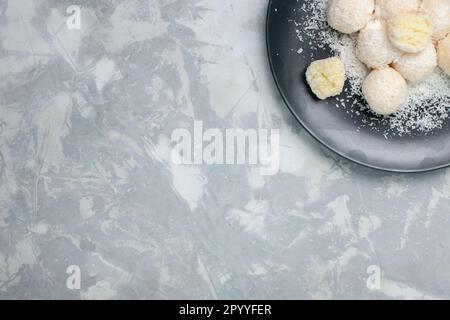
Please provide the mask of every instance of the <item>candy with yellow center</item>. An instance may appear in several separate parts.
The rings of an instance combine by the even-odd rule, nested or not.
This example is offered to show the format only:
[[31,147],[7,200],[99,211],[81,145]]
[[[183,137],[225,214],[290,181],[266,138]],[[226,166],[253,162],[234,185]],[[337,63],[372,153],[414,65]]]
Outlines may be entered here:
[[417,53],[422,51],[429,44],[433,30],[433,26],[431,20],[427,15],[419,13],[401,13],[388,21],[388,35],[392,44],[402,51],[409,53]]
[[325,99],[340,94],[343,89],[345,81],[345,69],[344,65],[340,59],[335,57],[314,61],[308,68],[306,72],[306,79],[314,94],[320,99]]

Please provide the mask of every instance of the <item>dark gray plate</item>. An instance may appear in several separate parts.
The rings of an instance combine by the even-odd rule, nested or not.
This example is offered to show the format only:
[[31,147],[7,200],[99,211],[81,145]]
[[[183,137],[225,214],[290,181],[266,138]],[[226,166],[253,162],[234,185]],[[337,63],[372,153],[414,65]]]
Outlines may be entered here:
[[[303,54],[298,54],[295,49],[300,47],[295,28],[289,20],[298,19],[298,15],[303,13],[299,9],[302,3],[309,0],[271,0],[268,7],[267,24],[267,46],[272,72],[279,90],[288,108],[304,128],[321,143],[338,154],[357,163],[370,167],[383,170],[399,172],[422,172],[450,166],[450,143],[449,120],[444,123],[443,128],[426,134],[418,132],[402,136],[396,135],[386,137],[387,123],[380,118],[375,128],[364,125],[367,119],[373,119],[374,115],[369,111],[364,109],[357,113],[348,113],[348,107],[338,108],[334,105],[336,101],[322,101],[315,99],[306,82],[304,74],[307,67],[313,60],[331,56],[330,50],[325,48],[321,51],[314,51],[312,58],[303,45]],[[359,97],[361,103],[365,104],[363,99]]]

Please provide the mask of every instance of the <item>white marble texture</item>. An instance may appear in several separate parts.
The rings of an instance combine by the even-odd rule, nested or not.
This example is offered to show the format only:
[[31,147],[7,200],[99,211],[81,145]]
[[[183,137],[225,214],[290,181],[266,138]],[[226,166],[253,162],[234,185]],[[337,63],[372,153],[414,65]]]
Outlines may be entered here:
[[[267,0],[0,0],[0,298],[124,299],[129,298],[249,299],[344,298],[450,298],[450,170],[414,175],[387,174],[356,166],[324,150],[295,123],[278,95],[268,67],[264,29]],[[281,137],[281,167],[278,175],[263,177],[251,166],[175,166],[170,160],[170,136],[173,129],[190,125],[197,119],[214,128],[280,128]],[[66,8],[73,4],[82,6],[82,30],[69,30],[66,26]],[[383,270],[381,289],[373,291],[366,287],[367,269],[372,264]],[[66,286],[66,267],[77,264],[81,271],[81,290],[69,290]]]

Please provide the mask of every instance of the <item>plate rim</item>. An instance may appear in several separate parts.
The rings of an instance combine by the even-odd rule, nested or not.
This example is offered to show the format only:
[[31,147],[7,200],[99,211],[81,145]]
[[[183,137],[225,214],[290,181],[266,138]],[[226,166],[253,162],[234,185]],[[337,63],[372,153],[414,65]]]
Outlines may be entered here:
[[336,154],[342,158],[351,161],[351,162],[364,167],[381,171],[388,173],[424,173],[431,172],[450,167],[450,158],[446,164],[423,169],[394,169],[386,167],[374,165],[373,164],[356,159],[351,156],[346,154],[331,146],[316,135],[312,129],[298,116],[290,104],[282,89],[278,79],[276,75],[272,57],[269,35],[269,25],[272,6],[275,0],[269,0],[268,2],[266,15],[265,28],[266,49],[270,67],[271,73],[279,93],[285,105],[297,121],[306,131],[312,137],[324,147]]

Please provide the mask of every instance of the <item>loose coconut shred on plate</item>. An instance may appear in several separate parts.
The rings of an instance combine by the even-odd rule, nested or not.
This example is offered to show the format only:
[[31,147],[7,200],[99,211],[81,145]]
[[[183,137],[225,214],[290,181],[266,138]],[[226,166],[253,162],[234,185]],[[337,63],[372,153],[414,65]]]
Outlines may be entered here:
[[[373,114],[365,111],[369,108],[362,97],[361,89],[363,81],[370,71],[356,56],[356,35],[345,35],[333,30],[328,26],[326,14],[328,0],[309,0],[304,2],[295,10],[296,18],[288,21],[292,23],[300,43],[300,48],[292,48],[299,54],[304,55],[308,51],[302,50],[305,45],[311,49],[311,58],[314,59],[314,52],[322,51],[329,48],[342,59],[345,65],[348,84],[343,95],[334,98],[336,107],[343,109],[352,119],[360,118],[361,112],[365,114]],[[442,128],[444,123],[450,115],[450,79],[440,68],[436,68],[432,75],[421,83],[409,85],[409,95],[408,102],[401,110],[387,118],[382,118],[375,115],[367,117],[355,122],[358,131],[363,127],[369,127],[373,130],[380,131],[387,139],[391,136],[400,136],[416,134],[428,134]]]

